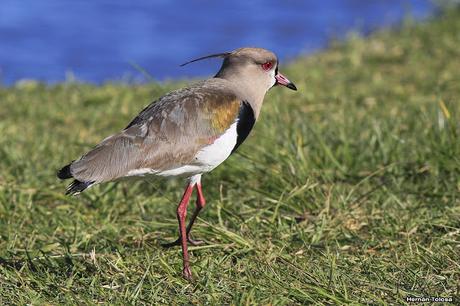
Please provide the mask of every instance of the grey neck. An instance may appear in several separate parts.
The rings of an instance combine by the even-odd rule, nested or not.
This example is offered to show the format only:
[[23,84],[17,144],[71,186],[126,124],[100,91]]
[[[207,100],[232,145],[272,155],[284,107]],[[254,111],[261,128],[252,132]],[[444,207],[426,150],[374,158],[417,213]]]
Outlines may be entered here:
[[230,82],[238,93],[241,99],[248,102],[251,106],[254,112],[256,121],[260,113],[266,91],[267,91],[262,84],[258,84],[255,80],[249,80],[241,76],[241,74],[232,71],[228,71],[231,69],[222,69],[216,74],[215,78],[219,78],[224,79]]

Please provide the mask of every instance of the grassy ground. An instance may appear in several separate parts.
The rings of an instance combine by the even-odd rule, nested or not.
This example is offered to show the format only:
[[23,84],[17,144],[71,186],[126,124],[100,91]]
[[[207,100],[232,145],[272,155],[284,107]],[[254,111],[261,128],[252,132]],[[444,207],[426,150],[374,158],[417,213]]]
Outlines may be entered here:
[[177,237],[175,206],[182,193],[183,181],[158,181],[101,185],[78,197],[64,197],[65,184],[55,178],[56,170],[110,134],[121,129],[148,102],[181,84],[131,86],[116,84],[97,86],[69,83],[54,86],[26,83],[0,90],[0,303],[71,304],[113,303],[214,304],[405,304],[405,296],[444,296],[459,300],[460,263],[460,11],[452,11],[423,25],[407,22],[398,31],[378,33],[366,39],[354,37],[314,56],[298,60],[282,70],[300,87],[297,93],[277,87],[268,94],[260,121],[240,152],[203,179],[208,204],[192,233],[208,241],[206,246],[192,248],[192,268],[197,280],[191,284],[181,278],[181,258],[179,249],[163,250],[159,244]]

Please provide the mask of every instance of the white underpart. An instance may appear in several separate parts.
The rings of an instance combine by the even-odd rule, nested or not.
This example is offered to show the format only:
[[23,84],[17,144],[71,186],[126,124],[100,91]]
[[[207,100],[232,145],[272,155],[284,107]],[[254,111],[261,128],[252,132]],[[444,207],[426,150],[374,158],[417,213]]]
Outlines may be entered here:
[[270,73],[270,78],[272,81],[270,85],[267,90],[274,86],[276,83],[275,73],[275,69],[271,69],[273,70],[270,70],[269,75]]
[[197,184],[201,184],[201,174],[199,174],[192,176],[189,180],[189,184],[193,186]]
[[159,171],[154,169],[146,168],[132,170],[128,172],[127,176],[142,176],[151,174],[168,177],[175,176],[180,176],[184,175],[189,176],[195,176],[212,170],[215,168],[228,158],[236,144],[237,140],[237,121],[235,121],[224,133],[211,144],[200,150],[195,157],[193,163],[176,168],[163,171]]
[[155,174],[159,172],[153,169],[147,168],[139,168],[141,169],[137,169],[131,170],[129,171],[126,176],[142,176],[151,174]]

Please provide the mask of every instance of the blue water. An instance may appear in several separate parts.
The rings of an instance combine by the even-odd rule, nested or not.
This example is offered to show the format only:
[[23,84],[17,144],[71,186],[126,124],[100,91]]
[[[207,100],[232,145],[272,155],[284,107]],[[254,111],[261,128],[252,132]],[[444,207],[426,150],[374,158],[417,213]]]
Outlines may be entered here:
[[164,1],[144,0],[128,1],[106,0],[0,0],[0,83],[11,84],[21,79],[30,78],[51,82],[65,80],[69,71],[79,80],[99,83],[109,80],[142,81],[149,79],[137,67],[141,67],[156,80],[202,76],[214,74],[220,63],[215,59],[190,65],[182,68],[178,65],[192,58],[212,53],[227,51],[244,46],[264,47],[275,51],[282,61],[323,48],[331,38],[340,38],[352,30],[367,33],[380,27],[396,24],[407,15],[417,18],[425,18],[434,9],[430,0],[336,0],[324,1],[312,0],[200,1]]

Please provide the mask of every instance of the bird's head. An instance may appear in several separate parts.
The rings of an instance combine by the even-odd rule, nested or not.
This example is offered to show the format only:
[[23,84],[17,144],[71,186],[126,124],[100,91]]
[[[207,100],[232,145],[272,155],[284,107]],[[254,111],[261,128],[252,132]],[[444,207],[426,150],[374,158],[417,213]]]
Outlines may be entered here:
[[279,72],[279,62],[277,56],[272,52],[268,50],[260,48],[241,48],[233,51],[205,56],[188,62],[183,65],[204,59],[215,57],[220,57],[224,59],[222,66],[216,76],[217,77],[240,83],[250,84],[265,92],[274,86],[279,85],[284,86],[293,90],[297,90],[296,86],[289,79]]

